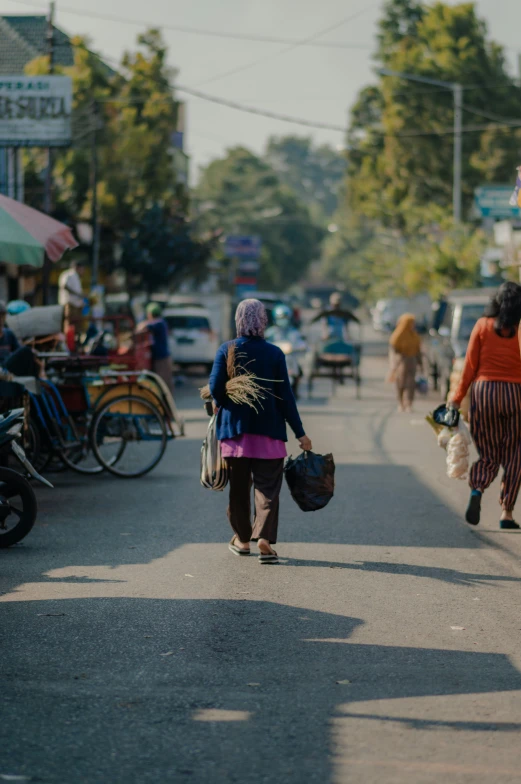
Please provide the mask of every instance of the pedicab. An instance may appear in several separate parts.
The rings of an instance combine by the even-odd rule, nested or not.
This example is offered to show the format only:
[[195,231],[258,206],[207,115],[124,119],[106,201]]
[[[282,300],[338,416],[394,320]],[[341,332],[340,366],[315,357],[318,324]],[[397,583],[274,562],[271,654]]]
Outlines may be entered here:
[[[312,323],[323,322],[325,327],[323,336],[315,345],[311,354],[307,376],[308,388],[308,396],[312,396],[314,380],[318,378],[328,378],[332,380],[334,385],[344,385],[347,379],[352,379],[355,385],[357,400],[361,395],[361,382],[360,365],[362,348],[360,320],[350,311],[340,308],[332,308],[321,312],[313,319]],[[355,323],[357,335],[352,335],[348,327]],[[334,328],[329,328],[332,321]]]
[[163,457],[168,441],[179,435],[184,435],[184,422],[177,409],[171,391],[162,379],[146,366],[151,364],[148,334],[136,334],[130,339],[126,333],[126,346],[117,341],[109,341],[109,346],[93,345],[94,353],[69,355],[65,352],[43,352],[47,378],[41,381],[42,394],[31,398],[33,438],[44,459],[57,458],[68,467],[80,473],[96,474],[106,470],[119,477],[139,477],[151,471]]

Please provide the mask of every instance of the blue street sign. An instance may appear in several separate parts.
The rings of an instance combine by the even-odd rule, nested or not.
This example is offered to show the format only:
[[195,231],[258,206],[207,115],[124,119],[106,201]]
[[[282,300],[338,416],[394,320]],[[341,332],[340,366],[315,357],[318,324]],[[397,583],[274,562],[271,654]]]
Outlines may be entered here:
[[260,256],[261,248],[261,238],[257,236],[246,236],[230,235],[225,238],[224,251],[227,257],[233,257],[243,259],[256,259]]
[[474,208],[478,216],[499,219],[517,218],[521,217],[521,209],[518,207],[510,207],[509,200],[513,191],[513,186],[503,185],[496,186],[483,186],[475,189],[474,196]]

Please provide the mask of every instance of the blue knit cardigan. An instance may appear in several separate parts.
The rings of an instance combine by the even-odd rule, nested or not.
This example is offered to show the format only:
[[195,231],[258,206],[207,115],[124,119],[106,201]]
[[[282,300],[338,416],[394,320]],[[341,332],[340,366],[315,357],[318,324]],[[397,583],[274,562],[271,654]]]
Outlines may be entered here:
[[[210,377],[209,386],[213,398],[219,407],[217,422],[217,433],[219,440],[227,439],[244,434],[264,435],[278,440],[287,441],[286,421],[288,422],[296,437],[300,438],[305,435],[288,376],[285,357],[280,349],[261,338],[249,337],[242,337],[222,345],[218,350]],[[228,348],[234,342],[236,346],[236,362],[239,366],[246,367],[263,381],[258,382],[268,390],[256,411],[246,404],[239,405],[232,402],[226,394]]]

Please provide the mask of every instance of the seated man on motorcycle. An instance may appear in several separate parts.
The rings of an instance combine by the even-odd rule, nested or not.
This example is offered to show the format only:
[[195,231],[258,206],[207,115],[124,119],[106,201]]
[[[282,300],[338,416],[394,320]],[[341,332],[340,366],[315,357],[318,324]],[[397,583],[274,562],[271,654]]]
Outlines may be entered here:
[[286,356],[286,361],[288,372],[291,382],[294,395],[297,397],[298,389],[298,385],[303,373],[298,357],[298,352],[302,353],[306,351],[307,345],[299,330],[292,325],[292,311],[290,307],[284,304],[279,304],[274,308],[273,313],[274,325],[267,330],[265,334],[266,340],[279,346]]

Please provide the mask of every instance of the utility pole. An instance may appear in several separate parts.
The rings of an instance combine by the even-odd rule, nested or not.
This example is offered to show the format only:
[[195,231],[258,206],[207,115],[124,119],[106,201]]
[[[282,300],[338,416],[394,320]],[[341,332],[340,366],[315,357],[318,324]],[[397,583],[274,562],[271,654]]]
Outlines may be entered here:
[[98,215],[97,189],[98,181],[98,161],[97,138],[97,131],[99,127],[98,106],[94,100],[92,107],[92,120],[93,124],[92,133],[91,166],[91,178],[92,200],[91,216],[92,228],[92,253],[91,286],[96,286],[98,282],[99,264],[100,229]]
[[463,100],[463,92],[462,85],[456,83],[453,85],[454,107],[454,153],[453,176],[453,211],[454,221],[457,223],[461,222],[462,194],[462,126]]
[[[46,35],[47,43],[47,53],[49,62],[48,69],[49,76],[54,73],[54,57],[55,53],[54,38],[54,18],[55,2],[50,3],[47,25],[47,31]],[[45,183],[44,208],[46,213],[50,214],[52,207],[52,151],[50,147],[47,150],[47,161]]]
[[381,75],[393,76],[410,81],[424,83],[444,88],[453,92],[454,104],[454,155],[453,178],[453,216],[455,223],[461,222],[462,208],[462,123],[463,101],[463,88],[461,84],[443,81],[415,75],[395,71],[388,69],[378,69]]
[[[54,18],[55,2],[51,1],[48,15],[46,40],[47,38],[47,52],[49,63],[48,68],[48,72],[51,76],[54,71],[54,56],[55,52],[54,41]],[[47,162],[45,175],[44,196],[44,209],[45,213],[50,214],[52,209],[52,152],[51,148],[47,148]],[[42,304],[45,305],[49,304],[49,293],[50,261],[46,254],[44,260],[44,264],[42,274]]]

